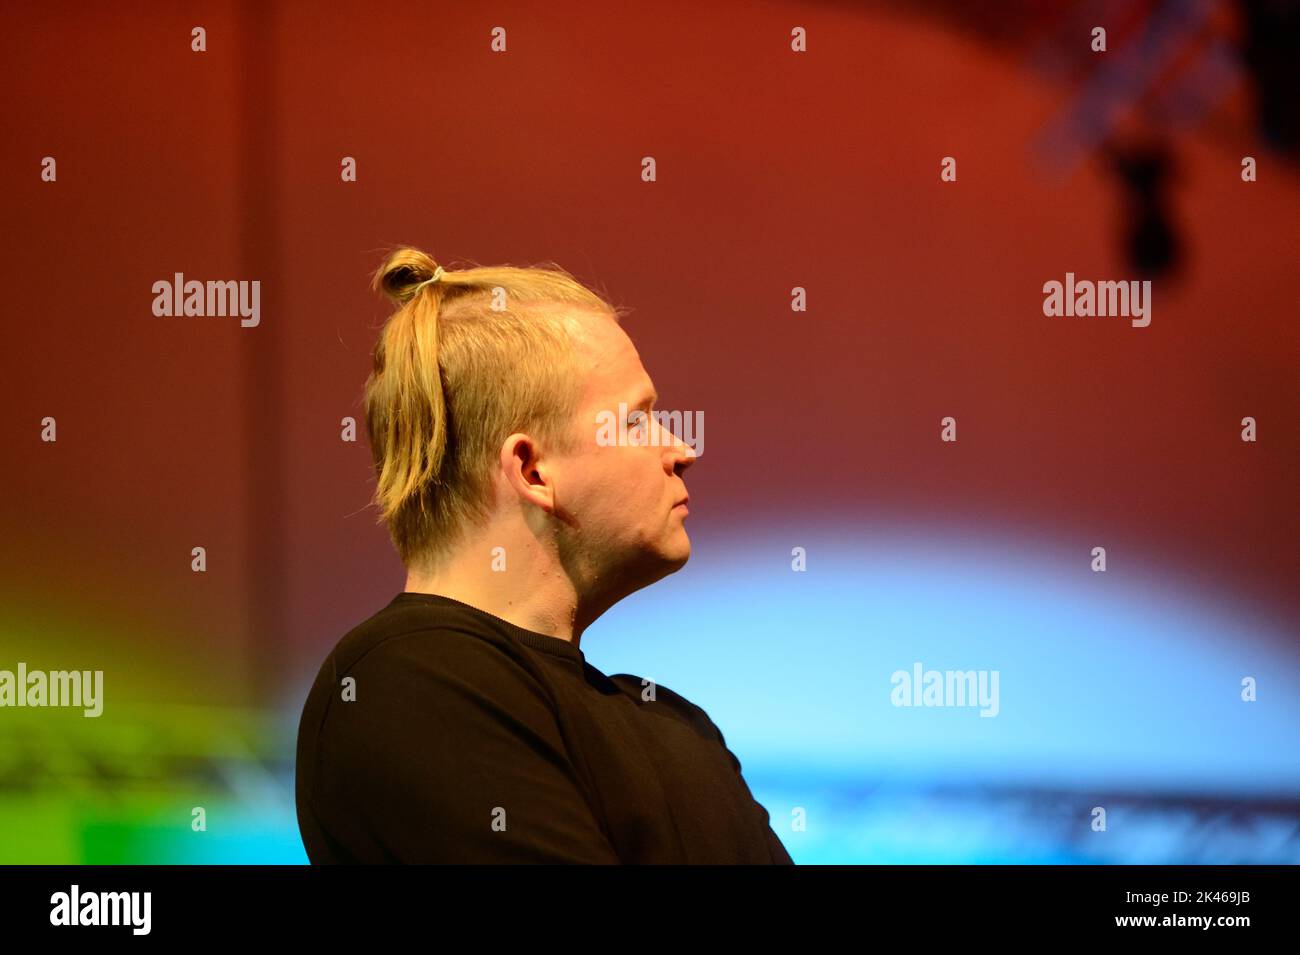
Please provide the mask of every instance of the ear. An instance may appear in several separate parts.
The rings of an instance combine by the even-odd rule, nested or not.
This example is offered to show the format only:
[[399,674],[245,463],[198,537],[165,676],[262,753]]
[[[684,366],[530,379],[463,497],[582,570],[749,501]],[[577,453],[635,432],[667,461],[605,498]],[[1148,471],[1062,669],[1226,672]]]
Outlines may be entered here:
[[549,462],[545,462],[534,439],[523,433],[513,433],[503,443],[500,454],[500,466],[512,491],[522,500],[532,503],[549,514],[555,509],[554,490],[549,474]]

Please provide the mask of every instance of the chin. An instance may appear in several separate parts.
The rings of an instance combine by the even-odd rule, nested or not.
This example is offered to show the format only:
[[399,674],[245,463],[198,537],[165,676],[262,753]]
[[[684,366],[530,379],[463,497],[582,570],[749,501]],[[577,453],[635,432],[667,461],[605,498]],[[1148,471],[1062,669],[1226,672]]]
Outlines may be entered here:
[[688,541],[679,544],[675,539],[671,546],[667,546],[657,552],[655,560],[654,579],[658,580],[677,572],[688,562],[690,555],[690,546]]
[[671,550],[669,559],[672,566],[671,572],[675,572],[685,565],[688,561],[691,553],[691,546],[688,538],[683,534],[683,546]]
[[629,566],[623,572],[627,580],[638,580],[637,589],[650,585],[678,571],[688,562],[691,552],[690,540],[682,528],[657,545],[645,547]]

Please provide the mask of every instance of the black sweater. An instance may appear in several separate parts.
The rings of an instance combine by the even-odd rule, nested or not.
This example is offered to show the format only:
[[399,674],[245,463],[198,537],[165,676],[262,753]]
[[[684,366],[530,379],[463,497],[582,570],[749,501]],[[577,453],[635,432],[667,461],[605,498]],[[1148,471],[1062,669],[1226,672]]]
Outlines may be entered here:
[[298,730],[296,777],[297,814],[304,845],[312,863],[705,863],[794,864],[741,775],[740,764],[705,711],[662,685],[650,686],[631,674],[603,675],[572,642],[531,631],[449,597],[404,592],[341,639],[322,665],[306,702]]

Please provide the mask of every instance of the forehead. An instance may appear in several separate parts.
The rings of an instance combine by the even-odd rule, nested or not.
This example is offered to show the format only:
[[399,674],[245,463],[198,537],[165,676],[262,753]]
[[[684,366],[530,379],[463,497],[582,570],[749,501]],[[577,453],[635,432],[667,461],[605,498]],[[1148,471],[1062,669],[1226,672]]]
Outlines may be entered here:
[[619,400],[633,400],[642,393],[652,390],[652,383],[629,336],[614,319],[608,316],[590,315],[580,319],[580,332],[576,337],[587,372],[586,396],[588,401]]

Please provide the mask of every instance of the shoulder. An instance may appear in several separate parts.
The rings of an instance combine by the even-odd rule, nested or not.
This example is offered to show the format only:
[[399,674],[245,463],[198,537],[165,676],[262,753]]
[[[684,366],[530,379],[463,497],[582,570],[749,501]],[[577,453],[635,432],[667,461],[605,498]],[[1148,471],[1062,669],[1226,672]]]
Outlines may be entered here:
[[548,684],[527,652],[502,635],[468,628],[451,621],[445,623],[398,618],[368,620],[341,638],[324,661],[310,692],[304,714],[322,734],[363,744],[400,730],[399,736],[408,736],[412,730],[456,729],[489,713],[524,721],[544,720],[555,710]]
[[[659,707],[658,712],[688,725],[702,738],[715,743],[722,749],[731,765],[739,773],[742,766],[737,756],[729,748],[722,732],[703,707],[691,701],[681,694],[665,686],[633,674],[619,673],[609,677],[621,690],[645,706],[654,705]],[[653,685],[653,698],[650,690]]]
[[442,671],[465,673],[513,673],[519,671],[527,657],[507,639],[491,634],[464,629],[453,624],[424,624],[356,635],[350,634],[338,643],[331,654],[336,672],[341,676],[345,674],[395,674],[399,671],[429,672]]
[[485,679],[526,677],[531,668],[531,657],[525,650],[503,633],[485,625],[472,614],[454,606],[432,608],[419,604],[391,604],[346,633],[331,650],[326,663],[339,680],[347,676],[383,676],[395,679],[446,674]]
[[618,673],[609,677],[622,691],[638,702],[646,705],[655,704],[665,713],[693,727],[703,736],[710,739],[720,739],[720,732],[704,709],[681,694],[664,685],[634,674]]
[[406,606],[390,606],[357,625],[339,640],[330,653],[329,660],[340,675],[357,670],[373,670],[417,663],[450,665],[455,664],[469,665],[508,662],[523,657],[519,650],[507,637],[479,625],[464,614],[444,609],[433,615],[425,608]]

